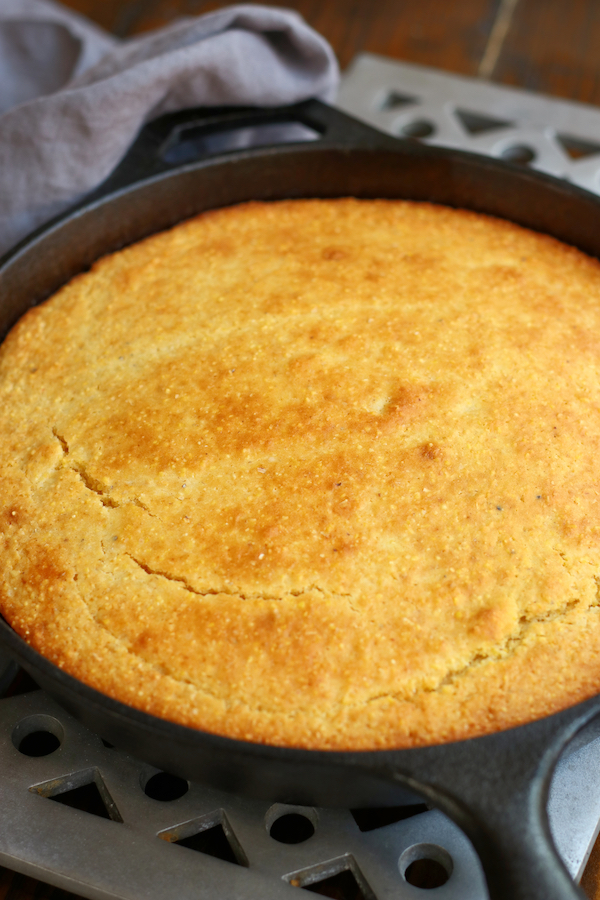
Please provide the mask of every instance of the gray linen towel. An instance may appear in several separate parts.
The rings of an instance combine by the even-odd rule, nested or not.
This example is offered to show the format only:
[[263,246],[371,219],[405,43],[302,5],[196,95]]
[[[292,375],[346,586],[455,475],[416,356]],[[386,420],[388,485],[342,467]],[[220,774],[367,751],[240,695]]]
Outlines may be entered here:
[[182,19],[168,27],[122,43],[74,13],[49,0],[0,0],[0,254],[34,228],[58,214],[103,181],[123,156],[143,122],[169,111],[197,105],[282,105],[317,96],[328,101],[334,96],[339,76],[336,59],[328,43],[292,11],[246,3],[194,18]]

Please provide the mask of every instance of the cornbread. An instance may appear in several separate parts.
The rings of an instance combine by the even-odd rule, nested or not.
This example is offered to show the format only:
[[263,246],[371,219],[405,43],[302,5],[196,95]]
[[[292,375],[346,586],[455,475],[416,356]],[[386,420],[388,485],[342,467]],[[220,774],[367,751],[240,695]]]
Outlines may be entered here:
[[466,738],[515,725],[556,711],[600,691],[600,265],[576,250],[501,220],[423,203],[345,199],[252,203],[208,213],[105,258],[22,318],[0,349],[1,610],[13,627],[44,655],[90,685],[136,708],[197,728],[255,742],[326,749],[370,749],[414,746]]

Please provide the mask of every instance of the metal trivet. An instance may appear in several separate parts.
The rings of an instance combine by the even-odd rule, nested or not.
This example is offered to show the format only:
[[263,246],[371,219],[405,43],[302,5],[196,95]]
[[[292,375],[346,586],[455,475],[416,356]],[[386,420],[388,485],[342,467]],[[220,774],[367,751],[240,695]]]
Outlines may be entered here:
[[[298,896],[297,888],[352,900],[415,900],[426,896],[417,884],[446,882],[434,890],[439,900],[484,900],[488,896],[480,863],[467,837],[440,812],[419,807],[396,810],[395,816],[409,816],[381,826],[381,816],[250,801],[169,777],[105,744],[54,703],[42,690],[0,700],[0,864],[90,898],[134,900],[197,900],[275,900]],[[389,133],[521,161],[600,193],[600,110],[364,54],[355,59],[342,84],[338,105],[346,111]],[[561,760],[554,775],[549,802],[550,825],[559,851],[574,879],[580,878],[600,826],[600,739],[590,730],[587,743]],[[0,697],[15,673],[15,667],[0,649]],[[420,860],[431,860],[425,875],[413,872]]]
[[[0,820],[0,864],[90,898],[134,900],[191,900],[196,898],[239,900],[282,900],[300,886],[319,893],[336,882],[338,893],[327,894],[352,900],[409,900],[424,896],[421,888],[408,882],[410,862],[432,860],[447,880],[434,894],[442,900],[484,900],[488,896],[480,863],[467,837],[440,812],[417,807],[394,810],[396,816],[417,812],[408,818],[367,831],[375,814],[291,806],[251,801],[167,776],[113,748],[76,721],[40,689],[0,700],[0,787],[3,805]],[[574,879],[580,877],[597,834],[600,817],[600,791],[595,788],[600,761],[600,738],[589,735],[590,742],[559,762],[551,790],[548,810],[556,845]]]
[[341,109],[381,130],[397,136],[414,136],[429,144],[462,149],[524,163],[549,174],[565,178],[586,189],[600,194],[600,109],[588,105],[542,96],[519,89],[498,86],[479,79],[452,75],[419,65],[395,62],[366,52],[355,57],[343,79],[337,104]]

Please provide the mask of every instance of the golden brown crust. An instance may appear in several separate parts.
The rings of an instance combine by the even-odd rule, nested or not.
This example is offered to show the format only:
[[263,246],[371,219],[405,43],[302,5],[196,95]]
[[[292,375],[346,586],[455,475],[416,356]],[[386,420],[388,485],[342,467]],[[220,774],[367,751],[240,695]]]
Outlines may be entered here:
[[0,523],[4,568],[0,607],[14,627],[45,655],[85,681],[133,706],[196,727],[245,739],[287,745],[340,749],[414,746],[486,733],[550,713],[598,692],[600,685],[600,526],[597,461],[600,430],[600,265],[573,249],[500,220],[426,204],[346,200],[245,205],[212,212],[100,261],[19,322],[0,350]]

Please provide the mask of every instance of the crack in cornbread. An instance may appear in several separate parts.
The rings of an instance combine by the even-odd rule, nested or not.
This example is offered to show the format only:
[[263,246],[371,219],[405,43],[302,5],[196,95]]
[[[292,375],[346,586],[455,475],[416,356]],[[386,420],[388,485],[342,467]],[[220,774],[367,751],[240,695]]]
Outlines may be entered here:
[[348,749],[414,746],[482,734],[545,715],[598,692],[600,685],[600,527],[597,464],[600,433],[600,265],[555,240],[485,216],[414,202],[345,200],[247,204],[206,214],[104,259],[22,318],[0,349],[0,514],[3,569],[0,608],[15,629],[51,660],[109,695],[159,716],[237,738],[295,746]]

